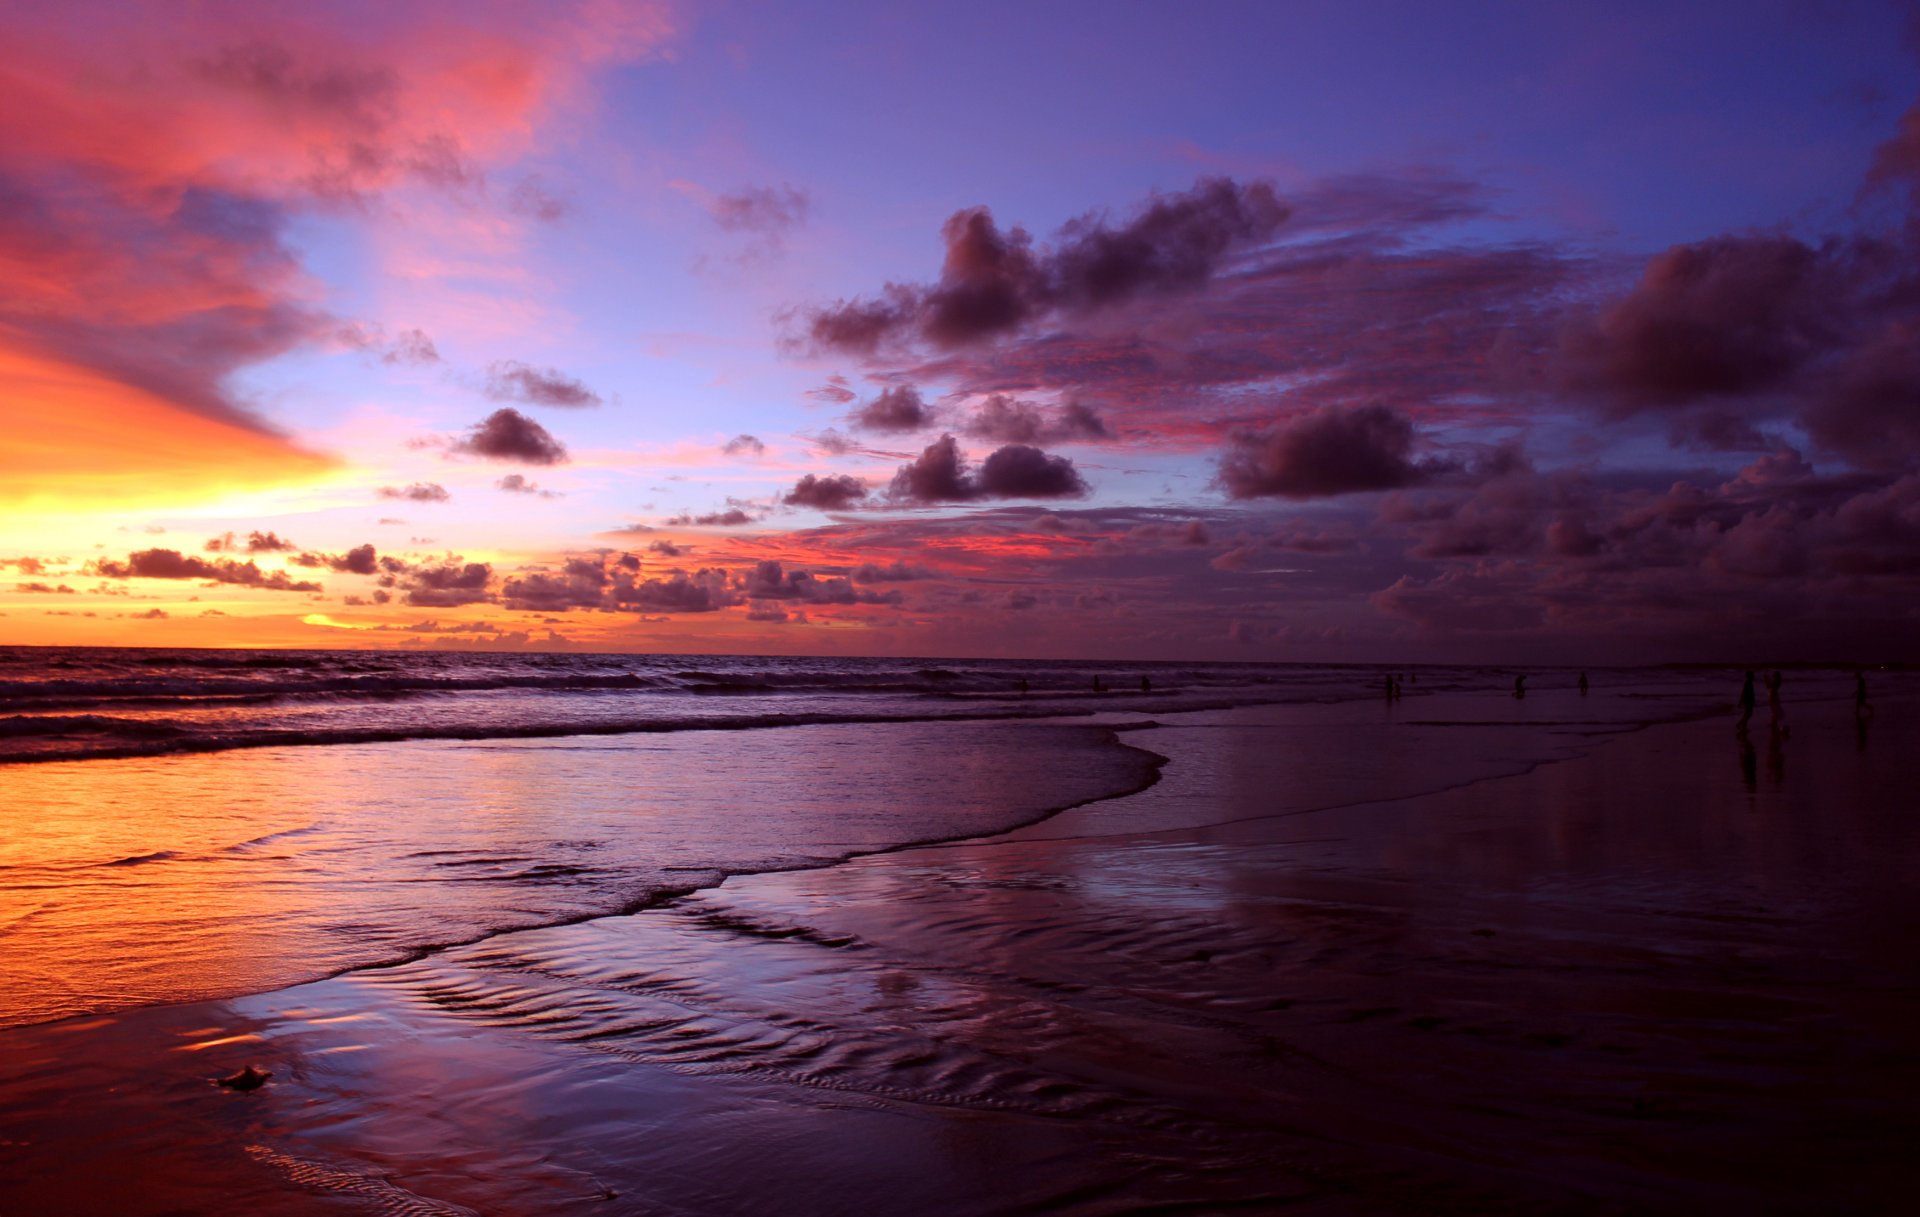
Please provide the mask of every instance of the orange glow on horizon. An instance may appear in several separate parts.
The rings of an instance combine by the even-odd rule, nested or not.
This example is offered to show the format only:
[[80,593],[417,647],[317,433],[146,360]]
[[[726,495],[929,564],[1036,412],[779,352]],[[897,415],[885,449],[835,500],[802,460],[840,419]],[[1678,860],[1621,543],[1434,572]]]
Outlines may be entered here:
[[335,459],[305,450],[288,440],[185,411],[152,394],[80,368],[12,350],[0,349],[0,397],[32,407],[9,411],[8,425],[0,431],[1,505],[17,510],[51,509],[67,514],[137,507],[202,506],[227,494],[317,481],[340,467]]

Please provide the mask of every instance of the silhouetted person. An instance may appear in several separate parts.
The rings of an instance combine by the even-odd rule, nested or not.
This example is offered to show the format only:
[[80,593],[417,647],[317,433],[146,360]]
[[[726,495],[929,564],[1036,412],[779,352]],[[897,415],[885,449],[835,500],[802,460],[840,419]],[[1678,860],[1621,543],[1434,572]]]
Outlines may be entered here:
[[1525,684],[1526,675],[1522,674],[1516,676],[1512,695],[1515,700],[1524,699],[1526,695]]
[[1142,693],[1150,693],[1152,690],[1152,685],[1149,677],[1143,674],[1140,679],[1140,688]]
[[1397,697],[1397,690],[1395,678],[1392,674],[1386,674],[1384,678],[1384,695],[1387,700],[1392,701]]
[[1018,690],[1022,695],[1026,695],[1029,691],[1029,682],[1025,677],[1019,679],[1018,684]]
[[1857,745],[1859,749],[1864,750],[1867,744],[1869,724],[1873,716],[1873,708],[1869,701],[1866,684],[1863,673],[1856,673],[1855,704],[1854,708]]
[[1579,692],[1582,696],[1588,695],[1589,687],[1589,682],[1587,674],[1583,672],[1579,675],[1577,684]]
[[1093,679],[1093,691],[1097,693],[1105,693],[1105,688],[1104,683],[1100,677],[1096,675]]
[[1745,674],[1745,678],[1738,702],[1740,714],[1736,724],[1736,730],[1744,735],[1756,705],[1755,682],[1755,673],[1749,669]]
[[1784,735],[1788,733],[1785,711],[1781,698],[1782,674],[1776,669],[1765,678],[1770,717],[1769,722],[1770,732],[1775,735]]

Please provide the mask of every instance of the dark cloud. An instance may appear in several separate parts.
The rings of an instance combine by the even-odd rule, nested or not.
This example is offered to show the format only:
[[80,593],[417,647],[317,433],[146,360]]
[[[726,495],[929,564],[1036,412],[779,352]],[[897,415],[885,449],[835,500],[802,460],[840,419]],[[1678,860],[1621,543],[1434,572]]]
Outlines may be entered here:
[[888,493],[895,500],[924,503],[971,501],[986,498],[1055,498],[1084,496],[1088,489],[1069,459],[1051,455],[1027,445],[1007,445],[988,455],[977,475],[969,470],[954,438],[948,434],[927,447],[919,457],[896,473]]
[[1089,489],[1068,458],[1048,454],[1038,448],[1021,444],[1013,444],[999,448],[988,456],[982,464],[978,477],[978,488],[982,498],[1054,498],[1083,497]]
[[809,508],[825,511],[842,511],[868,496],[868,488],[865,482],[848,475],[808,475],[803,476],[782,500],[785,505]]
[[560,493],[549,489],[541,488],[521,474],[515,473],[506,475],[496,481],[496,488],[504,492],[529,495],[550,499],[561,497]]
[[658,554],[665,557],[674,558],[685,556],[693,552],[694,547],[682,545],[666,540],[654,540],[647,545],[648,552]]
[[811,208],[811,200],[807,194],[789,185],[750,187],[734,193],[715,196],[707,203],[708,213],[719,227],[730,232],[749,233],[767,237],[781,236],[804,223]]
[[517,462],[536,465],[556,465],[569,460],[565,446],[535,421],[509,407],[502,407],[472,428],[468,436],[448,447],[450,453],[474,455],[488,460]]
[[1878,337],[1852,352],[1822,380],[1802,418],[1815,442],[1863,467],[1877,469],[1912,467],[1920,456],[1920,320],[1890,323]]
[[15,583],[14,590],[18,593],[47,594],[77,594],[73,588],[65,584],[52,585],[42,582]]
[[455,558],[436,564],[424,564],[408,568],[399,580],[404,592],[404,602],[410,605],[432,607],[452,607],[493,600],[489,589],[492,578],[492,567],[486,563],[464,563]]
[[929,445],[917,459],[897,472],[888,492],[895,499],[916,502],[960,502],[979,498],[978,489],[966,470],[964,459],[954,438],[948,435]]
[[103,578],[204,579],[217,583],[238,585],[278,591],[317,592],[324,590],[320,583],[296,582],[283,570],[263,571],[251,560],[243,563],[223,558],[210,560],[183,554],[175,550],[157,548],[133,553],[124,563],[103,559],[89,565],[86,572]]
[[874,399],[849,415],[848,422],[856,428],[885,433],[905,433],[921,430],[933,425],[936,420],[935,412],[924,403],[917,390],[910,386],[896,386],[887,389]]
[[602,404],[603,398],[578,380],[551,368],[539,369],[518,361],[503,361],[490,364],[485,391],[488,397],[501,401],[515,401],[531,405],[575,408],[594,407]]
[[1089,214],[1064,225],[1054,246],[1038,248],[1023,228],[1001,231],[984,206],[956,212],[941,229],[947,252],[939,281],[927,288],[890,284],[879,298],[837,304],[808,314],[808,335],[817,346],[869,354],[893,339],[920,339],[942,348],[958,347],[1013,333],[1049,315],[1079,316],[1138,297],[1190,290],[1207,282],[1232,250],[1269,239],[1288,215],[1266,183],[1243,185],[1217,177],[1198,182],[1189,192],[1155,198],[1118,228],[1103,215]]
[[334,571],[364,575],[375,575],[378,570],[375,547],[369,543],[352,548],[342,555],[335,556],[328,558],[328,565]]
[[1725,237],[1672,248],[1650,260],[1636,288],[1589,323],[1572,326],[1563,339],[1564,376],[1573,387],[1596,389],[1625,409],[1688,403],[1706,397],[1744,394],[1779,386],[1809,362],[1841,341],[1853,250],[1839,246],[1819,248],[1783,237]]
[[1902,186],[1910,192],[1916,204],[1920,204],[1920,105],[1915,105],[1901,116],[1897,133],[1879,145],[1865,179],[1865,187],[1868,191]]
[[1035,444],[1080,440],[1105,440],[1113,437],[1096,410],[1082,403],[1071,402],[1054,409],[1046,409],[1035,404],[998,393],[991,395],[971,412],[963,424],[963,432],[970,437],[1003,443]]
[[[415,483],[403,488],[395,487],[382,487],[377,490],[378,498],[389,500],[403,500],[417,502],[444,502],[450,500],[451,495],[445,488],[436,483]],[[401,521],[389,521],[397,524]]]
[[690,573],[674,571],[669,578],[639,581],[616,595],[616,604],[621,608],[670,612],[704,612],[715,611],[732,603],[727,591],[724,572],[710,568]]
[[1410,458],[1415,438],[1412,420],[1388,406],[1375,405],[1355,408],[1328,406],[1289,419],[1268,430],[1244,432],[1234,437],[1220,464],[1220,480],[1232,498],[1277,497],[1300,499],[1391,489],[1415,484],[1426,475]]
[[765,443],[751,434],[740,434],[725,443],[722,448],[723,453],[730,455],[750,454],[756,456],[764,454],[766,450]]
[[859,590],[850,579],[842,577],[822,577],[805,570],[787,570],[780,561],[765,560],[736,576],[735,587],[740,596],[750,601],[798,601],[810,604],[834,604],[839,605],[870,604],[901,605],[903,598],[899,590],[881,593]]

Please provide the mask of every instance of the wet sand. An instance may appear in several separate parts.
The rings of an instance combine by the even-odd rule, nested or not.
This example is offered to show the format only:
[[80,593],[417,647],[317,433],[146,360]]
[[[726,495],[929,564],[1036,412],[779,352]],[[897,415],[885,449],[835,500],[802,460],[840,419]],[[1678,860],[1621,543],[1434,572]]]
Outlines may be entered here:
[[[1608,736],[1567,692],[1484,709],[1483,722],[1370,734],[1368,755],[1340,745],[1377,706],[1321,713],[1265,709],[1188,716],[1122,738],[1169,759],[1156,786],[986,840],[878,854],[821,869],[746,876],[641,913],[499,935],[411,962],[253,996],[15,1029],[0,1043],[0,1211],[28,1213],[1211,1213],[1830,1213],[1911,1211],[1910,1148],[1920,1142],[1920,831],[1909,769],[1920,741],[1910,704],[1888,701],[1863,741],[1842,702],[1795,706],[1794,735],[1774,751],[1763,728],[1742,747],[1723,718]],[[209,1081],[250,1062],[275,1071],[265,1089],[232,1094]],[[1411,723],[1440,708],[1412,700],[1391,711]]]

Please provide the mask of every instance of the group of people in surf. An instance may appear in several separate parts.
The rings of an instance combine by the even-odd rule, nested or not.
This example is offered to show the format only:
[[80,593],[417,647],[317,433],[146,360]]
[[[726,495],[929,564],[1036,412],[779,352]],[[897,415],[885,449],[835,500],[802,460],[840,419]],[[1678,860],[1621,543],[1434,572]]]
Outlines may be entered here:
[[[1783,679],[1781,671],[1774,670],[1760,680],[1766,692],[1769,714],[1769,734],[1776,738],[1785,738],[1791,735],[1781,694]],[[1745,737],[1757,705],[1756,672],[1748,669],[1737,701],[1738,717],[1735,724],[1736,732]],[[1863,731],[1874,715],[1874,708],[1870,700],[1864,673],[1856,672],[1854,696],[1854,714],[1856,725]]]

